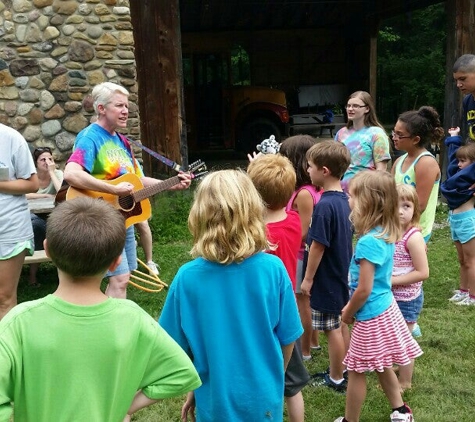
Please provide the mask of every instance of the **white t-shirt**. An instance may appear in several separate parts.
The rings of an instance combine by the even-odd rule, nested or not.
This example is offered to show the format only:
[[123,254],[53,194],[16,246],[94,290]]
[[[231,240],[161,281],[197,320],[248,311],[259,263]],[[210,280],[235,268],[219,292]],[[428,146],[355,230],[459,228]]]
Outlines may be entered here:
[[[3,244],[13,244],[33,238],[33,233],[27,201],[25,195],[17,195],[7,194],[0,191],[0,242]],[[9,180],[22,179],[29,179],[31,175],[37,173],[32,156],[26,141],[20,133],[10,127],[0,124],[0,168],[8,168],[8,176]]]

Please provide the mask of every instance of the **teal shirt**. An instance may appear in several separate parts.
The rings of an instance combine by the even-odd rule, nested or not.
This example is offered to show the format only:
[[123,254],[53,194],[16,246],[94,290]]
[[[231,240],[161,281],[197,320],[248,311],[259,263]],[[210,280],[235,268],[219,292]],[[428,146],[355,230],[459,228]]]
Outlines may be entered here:
[[283,420],[284,374],[282,347],[295,341],[303,332],[290,279],[280,258],[266,253],[260,252],[239,263],[224,265],[198,258],[183,265],[179,270],[169,290],[159,321],[161,326],[193,357],[193,361],[203,383],[195,392],[197,421],[270,421],[277,422]]
[[368,320],[378,316],[388,309],[394,299],[391,289],[391,280],[393,265],[393,257],[395,249],[394,243],[387,243],[382,237],[376,237],[381,230],[382,229],[374,229],[360,238],[355,247],[355,251],[350,264],[350,288],[353,292],[358,286],[360,273],[360,262],[363,258],[373,264],[375,268],[373,286],[371,293],[362,307],[356,312],[355,316],[356,320],[361,321]]

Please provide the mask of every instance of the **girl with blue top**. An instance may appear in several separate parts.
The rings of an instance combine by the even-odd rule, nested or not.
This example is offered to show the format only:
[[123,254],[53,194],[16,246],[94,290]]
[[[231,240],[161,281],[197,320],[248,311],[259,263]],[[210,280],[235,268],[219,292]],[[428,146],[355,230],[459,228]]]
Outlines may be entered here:
[[343,362],[349,371],[345,415],[334,422],[358,422],[366,393],[366,381],[365,372],[376,371],[382,388],[390,403],[392,410],[390,417],[392,422],[414,422],[411,409],[403,402],[397,377],[392,368],[393,364],[406,365],[410,364],[412,359],[421,355],[422,351],[412,336],[394,299],[391,289],[391,280],[395,243],[400,235],[400,225],[398,211],[398,196],[394,180],[388,172],[376,171],[360,173],[353,178],[349,187],[350,218],[359,237],[350,266],[350,287],[352,294],[351,299],[342,311],[342,321],[353,326],[349,349]]
[[239,170],[223,170],[210,173],[199,184],[187,223],[195,241],[191,253],[196,258],[180,268],[171,285],[159,320],[160,324],[191,357],[202,382],[202,386],[189,395],[182,409],[182,420],[196,420],[201,422],[224,421],[283,421],[284,372],[293,350],[294,343],[303,332],[289,275],[281,259],[263,251],[269,249],[264,220],[265,205],[248,175]]

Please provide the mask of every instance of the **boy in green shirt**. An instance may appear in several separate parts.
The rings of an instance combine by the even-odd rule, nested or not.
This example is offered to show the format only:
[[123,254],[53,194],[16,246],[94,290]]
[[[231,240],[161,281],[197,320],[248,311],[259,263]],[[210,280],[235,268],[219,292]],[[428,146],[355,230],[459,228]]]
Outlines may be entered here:
[[125,240],[125,224],[122,215],[106,202],[89,198],[78,198],[60,204],[48,218],[45,249],[58,269],[59,285],[54,293],[38,300],[22,303],[11,310],[0,323],[0,421],[10,421],[13,401],[15,422],[78,421],[104,421],[117,422],[128,421],[134,412],[161,399],[181,395],[198,388],[201,383],[193,364],[182,350],[156,322],[153,318],[132,301],[107,297],[100,289],[101,282],[107,270],[113,270],[119,263]]

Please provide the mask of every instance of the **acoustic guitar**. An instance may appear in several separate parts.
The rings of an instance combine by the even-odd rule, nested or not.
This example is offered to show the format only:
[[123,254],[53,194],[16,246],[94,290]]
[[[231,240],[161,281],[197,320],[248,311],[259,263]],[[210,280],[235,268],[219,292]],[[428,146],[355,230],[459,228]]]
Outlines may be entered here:
[[[66,192],[65,199],[70,200],[75,198],[85,196],[105,200],[121,212],[125,219],[125,223],[127,228],[132,225],[146,220],[151,217],[151,206],[149,197],[166,190],[180,183],[181,179],[177,176],[172,177],[152,186],[144,187],[139,177],[132,173],[128,173],[112,180],[104,180],[104,182],[114,185],[124,182],[130,183],[134,186],[134,190],[130,195],[120,196],[107,193],[84,189],[80,189],[69,186]],[[206,164],[199,160],[190,165],[188,171],[193,179],[203,176],[206,172]]]

